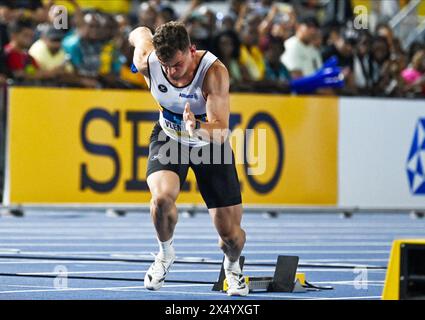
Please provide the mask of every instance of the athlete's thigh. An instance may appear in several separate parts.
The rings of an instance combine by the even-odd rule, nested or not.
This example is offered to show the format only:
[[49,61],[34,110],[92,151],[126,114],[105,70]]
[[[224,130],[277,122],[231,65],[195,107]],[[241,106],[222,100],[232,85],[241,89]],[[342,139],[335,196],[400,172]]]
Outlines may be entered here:
[[[177,142],[173,141],[168,138],[159,138],[163,133],[158,123],[154,128],[150,140],[149,152],[146,177],[147,175],[147,182],[152,195],[158,195],[158,193],[166,192],[176,198],[186,178],[189,166],[181,163],[179,155],[180,150]],[[177,153],[170,156],[170,152]],[[174,148],[168,148],[172,144]]]
[[201,163],[196,165],[190,164],[195,174],[200,192],[208,208],[208,209],[229,207],[241,204],[242,201],[241,196],[240,185],[234,161],[234,156],[232,152],[232,163],[221,163],[217,164],[211,163],[207,164]]

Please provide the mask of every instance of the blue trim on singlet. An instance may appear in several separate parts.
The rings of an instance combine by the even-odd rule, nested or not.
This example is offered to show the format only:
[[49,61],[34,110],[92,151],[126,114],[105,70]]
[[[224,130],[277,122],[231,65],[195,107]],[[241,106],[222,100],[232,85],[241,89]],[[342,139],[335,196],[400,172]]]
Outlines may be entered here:
[[[162,106],[161,105],[162,110],[163,111],[161,111],[164,118],[165,119],[176,124],[181,125],[181,124],[183,120],[183,115],[181,114],[175,113],[169,110]],[[205,114],[201,114],[203,115],[195,115],[195,118],[200,121],[205,122],[207,121],[207,115]]]

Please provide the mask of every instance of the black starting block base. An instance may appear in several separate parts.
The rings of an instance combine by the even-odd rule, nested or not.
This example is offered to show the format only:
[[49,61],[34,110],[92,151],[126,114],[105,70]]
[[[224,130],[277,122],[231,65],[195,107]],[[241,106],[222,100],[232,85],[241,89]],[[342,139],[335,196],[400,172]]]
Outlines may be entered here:
[[[320,287],[312,285],[306,281],[304,273],[297,273],[297,269],[299,260],[299,256],[284,256],[282,255],[278,257],[275,270],[273,277],[255,277],[245,276],[246,281],[251,291],[284,292],[288,293],[303,292],[310,290],[327,290],[334,289],[331,287]],[[213,287],[212,291],[227,291],[227,284],[225,281],[225,275],[224,268],[222,263],[219,277]],[[241,256],[239,262],[242,271],[246,257]]]

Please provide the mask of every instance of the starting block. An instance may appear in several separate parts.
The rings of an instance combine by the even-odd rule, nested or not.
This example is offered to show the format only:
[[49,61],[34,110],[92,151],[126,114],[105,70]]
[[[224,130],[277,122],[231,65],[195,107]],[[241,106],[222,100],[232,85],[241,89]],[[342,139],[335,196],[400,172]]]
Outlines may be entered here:
[[392,246],[382,297],[383,301],[384,300],[425,299],[425,239],[418,239],[414,240],[395,240]]
[[[307,281],[304,273],[296,273],[299,260],[299,256],[278,256],[275,272],[273,277],[257,277],[245,276],[245,280],[248,285],[250,292],[256,291],[279,292],[288,292],[297,293],[306,292],[307,288],[311,288]],[[227,292],[228,286],[225,276],[224,268],[222,263],[219,277],[212,290],[215,291],[222,291]],[[242,255],[239,260],[242,271],[245,259]]]

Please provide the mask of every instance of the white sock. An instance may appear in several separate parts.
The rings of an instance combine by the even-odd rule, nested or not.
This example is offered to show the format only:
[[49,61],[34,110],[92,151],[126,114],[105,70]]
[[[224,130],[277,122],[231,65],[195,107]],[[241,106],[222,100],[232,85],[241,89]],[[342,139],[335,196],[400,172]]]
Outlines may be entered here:
[[173,251],[173,246],[172,248],[173,241],[173,237],[171,237],[168,241],[162,242],[158,239],[157,238],[160,250],[160,253],[165,257],[167,257],[171,255]]
[[223,265],[225,270],[231,271],[239,273],[241,273],[241,270],[239,262],[239,257],[235,262],[231,262],[227,256],[225,254],[225,257]]

